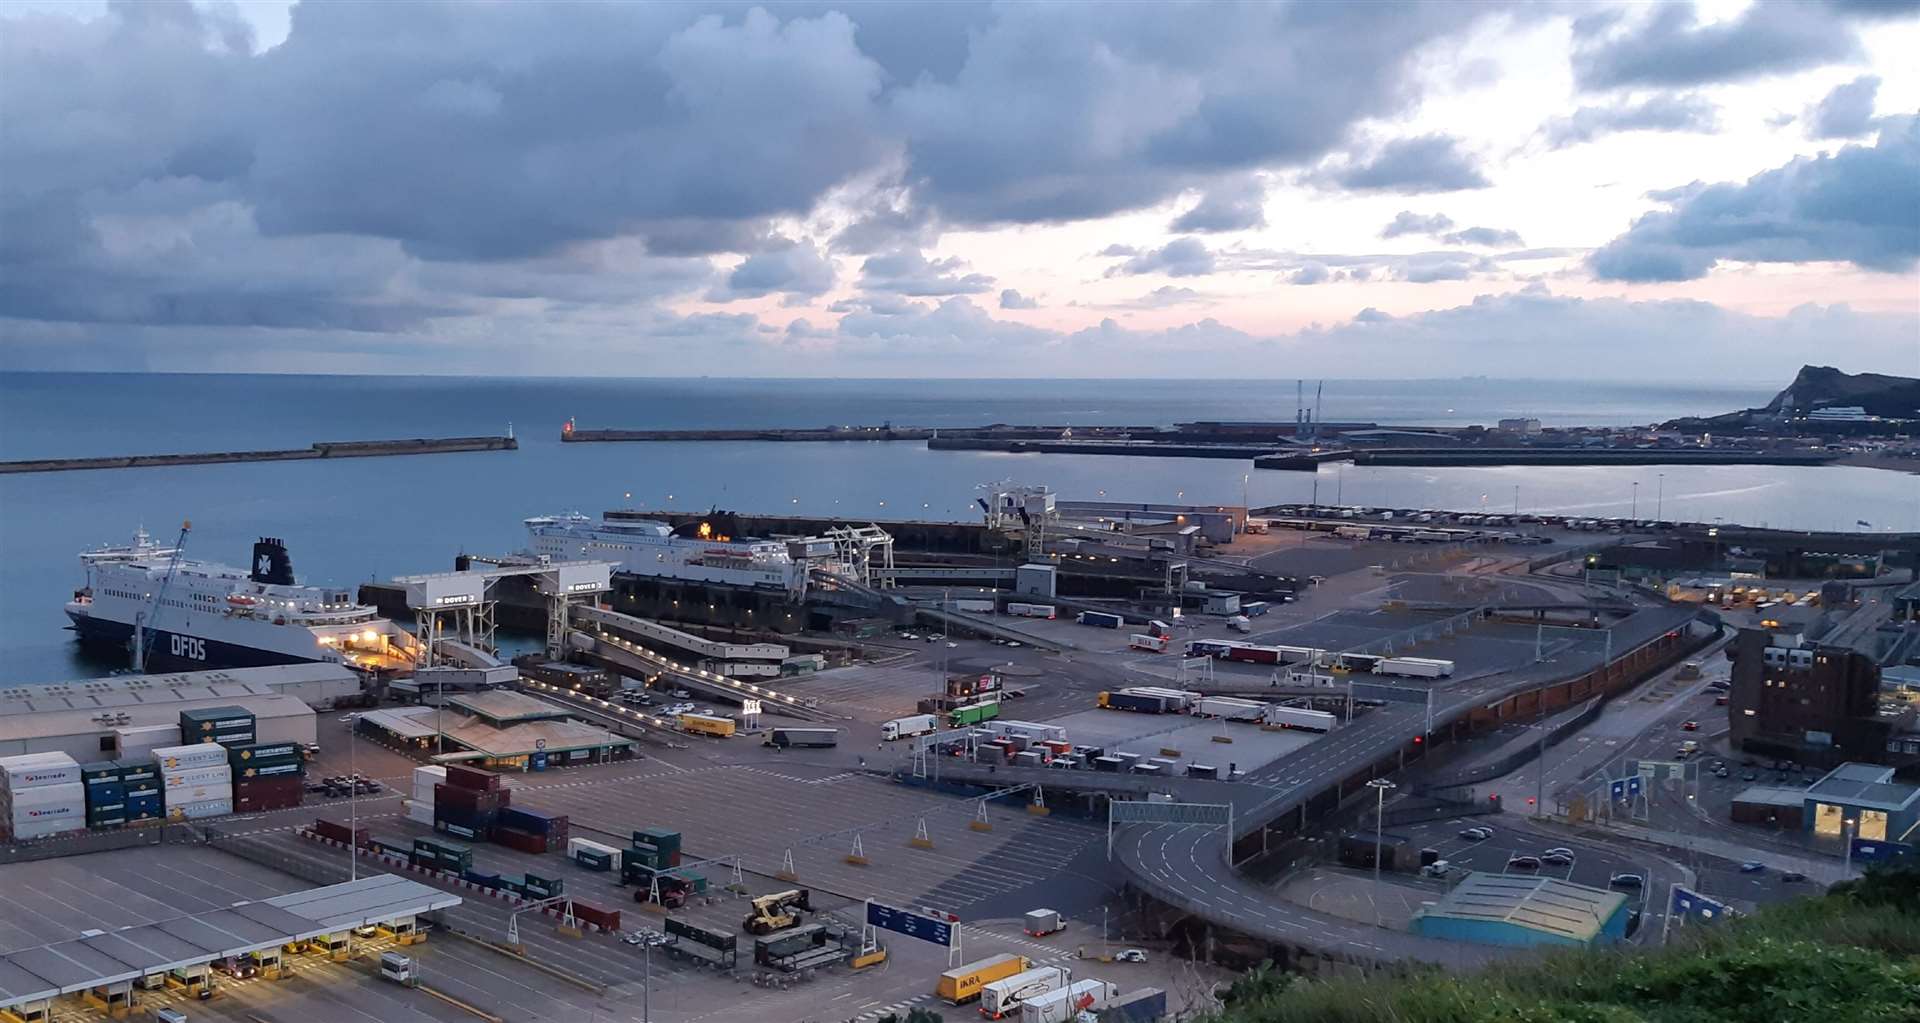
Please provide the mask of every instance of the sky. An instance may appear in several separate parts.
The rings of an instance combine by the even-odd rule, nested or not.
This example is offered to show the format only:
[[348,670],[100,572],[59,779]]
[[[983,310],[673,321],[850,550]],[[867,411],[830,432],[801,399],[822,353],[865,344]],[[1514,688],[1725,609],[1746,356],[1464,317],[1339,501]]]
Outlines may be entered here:
[[333,3],[16,0],[0,12],[0,369],[687,376],[982,377],[1511,377],[1782,382],[1804,363],[1920,376],[1920,0],[1630,3],[1381,2],[1363,3]]

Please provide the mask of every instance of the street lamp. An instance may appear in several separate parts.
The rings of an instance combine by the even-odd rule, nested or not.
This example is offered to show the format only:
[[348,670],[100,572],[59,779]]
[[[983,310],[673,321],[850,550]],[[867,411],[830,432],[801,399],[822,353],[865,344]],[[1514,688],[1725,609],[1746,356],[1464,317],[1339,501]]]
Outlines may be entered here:
[[359,786],[359,777],[357,773],[357,724],[360,714],[351,713],[346,716],[349,727],[348,734],[348,742],[350,757],[349,791],[350,795],[349,857],[350,861],[350,881],[357,881],[357,865],[358,847],[353,837],[357,830],[357,794]]
[[1845,851],[1844,872],[1846,877],[1852,877],[1851,862],[1854,830],[1857,826],[1857,819],[1843,818],[1843,839],[1845,843]]
[[1657,477],[1656,521],[1663,520],[1664,475],[1664,473],[1659,473]]
[[1379,924],[1379,891],[1383,842],[1383,819],[1385,794],[1396,787],[1395,783],[1382,778],[1376,778],[1366,783],[1368,787],[1374,789],[1377,795],[1376,820],[1376,841],[1373,868],[1374,890],[1373,894],[1376,913],[1376,924]]
[[1637,495],[1639,483],[1637,480],[1632,482],[1630,513],[1630,520],[1637,520]]

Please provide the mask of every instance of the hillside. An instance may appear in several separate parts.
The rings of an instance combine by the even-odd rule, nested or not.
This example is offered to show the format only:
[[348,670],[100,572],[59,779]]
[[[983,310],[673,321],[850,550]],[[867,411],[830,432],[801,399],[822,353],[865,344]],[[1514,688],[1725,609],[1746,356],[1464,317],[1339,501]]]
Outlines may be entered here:
[[1891,418],[1920,418],[1920,379],[1880,374],[1849,374],[1832,367],[1803,366],[1791,384],[1777,395],[1762,411],[1770,413],[1804,412],[1816,408],[1841,406],[1862,406],[1868,414]]
[[1767,907],[1751,918],[1675,929],[1668,945],[1645,952],[1569,951],[1471,976],[1423,972],[1406,977],[1324,981],[1298,978],[1262,967],[1244,976],[1227,993],[1228,1007],[1204,1023],[1673,1023],[1913,1023],[1920,1020],[1920,869],[1908,866],[1837,885],[1828,895]]

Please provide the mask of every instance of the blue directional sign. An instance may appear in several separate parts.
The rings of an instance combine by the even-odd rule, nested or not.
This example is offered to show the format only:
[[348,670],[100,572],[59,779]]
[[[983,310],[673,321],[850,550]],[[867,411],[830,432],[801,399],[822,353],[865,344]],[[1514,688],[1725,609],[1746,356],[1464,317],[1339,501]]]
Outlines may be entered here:
[[1671,890],[1670,915],[1681,918],[1708,922],[1735,915],[1735,911],[1725,903],[1712,899],[1685,887],[1675,885]]
[[903,909],[868,901],[866,918],[869,925],[888,930],[941,946],[952,946],[952,929],[949,923]]
[[1851,859],[1857,863],[1870,863],[1887,862],[1906,859],[1915,855],[1915,845],[1881,840],[1862,839],[1857,837],[1852,839]]
[[1619,802],[1638,796],[1642,790],[1642,780],[1640,776],[1636,775],[1627,778],[1610,781],[1610,793],[1613,800]]

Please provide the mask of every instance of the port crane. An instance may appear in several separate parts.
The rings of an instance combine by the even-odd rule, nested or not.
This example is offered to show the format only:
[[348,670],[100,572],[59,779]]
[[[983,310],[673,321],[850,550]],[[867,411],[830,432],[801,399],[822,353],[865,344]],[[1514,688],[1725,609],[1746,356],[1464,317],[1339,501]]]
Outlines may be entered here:
[[175,576],[191,527],[190,519],[182,522],[178,538],[170,553],[166,571],[146,610],[138,613],[134,622],[131,670],[135,673],[144,673],[146,669],[149,633]]

